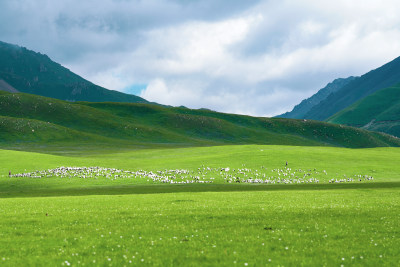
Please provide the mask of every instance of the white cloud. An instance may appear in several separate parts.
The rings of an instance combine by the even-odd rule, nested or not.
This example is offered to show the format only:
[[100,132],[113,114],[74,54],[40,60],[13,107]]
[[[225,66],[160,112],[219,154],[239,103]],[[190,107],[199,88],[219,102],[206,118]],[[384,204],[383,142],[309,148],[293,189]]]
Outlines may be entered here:
[[220,75],[231,61],[232,56],[229,52],[229,46],[239,42],[243,41],[252,24],[256,23],[257,18],[241,18],[212,23],[208,22],[191,22],[177,27],[163,28],[148,32],[145,35],[146,40],[142,46],[132,54],[132,58],[137,59],[146,60],[147,65],[144,66],[161,73],[164,75],[183,75],[197,72],[206,73],[211,76],[216,75]]
[[197,104],[202,97],[204,97],[204,89],[208,86],[200,81],[188,80],[183,80],[179,79],[174,81],[169,81],[168,83],[162,79],[158,78],[151,81],[148,85],[146,89],[142,91],[140,96],[146,99],[150,99],[152,101],[169,105],[180,106],[182,105],[187,106],[194,106],[197,108],[201,108],[201,106],[197,106]]

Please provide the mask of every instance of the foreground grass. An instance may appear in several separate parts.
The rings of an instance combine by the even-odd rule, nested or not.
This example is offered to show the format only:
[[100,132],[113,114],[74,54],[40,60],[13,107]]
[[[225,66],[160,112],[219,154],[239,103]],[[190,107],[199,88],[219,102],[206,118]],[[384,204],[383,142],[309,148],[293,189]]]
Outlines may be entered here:
[[189,193],[107,196],[96,196],[8,199],[3,199],[0,203],[1,214],[0,219],[1,234],[0,261],[3,266],[42,265],[56,266],[67,265],[101,265],[122,266],[133,264],[179,266],[202,265],[224,266],[297,265],[338,266],[342,265],[393,266],[399,265],[398,250],[400,243],[398,224],[400,217],[400,195],[398,190],[388,189],[370,190],[324,190],[261,192]]
[[[82,265],[127,266],[131,264],[176,266],[257,266],[269,264],[273,266],[325,266],[355,265],[362,266],[396,266],[400,264],[398,256],[400,241],[398,227],[400,216],[400,167],[397,163],[400,158],[400,150],[395,148],[353,149],[310,147],[265,146],[224,146],[220,147],[144,150],[121,153],[103,153],[72,155],[56,155],[0,150],[0,241],[0,266],[30,266],[40,265],[55,266]],[[99,166],[132,170],[197,169],[201,167],[259,168],[263,166],[270,169],[284,167],[286,160],[293,169],[314,168],[327,171],[328,175],[320,184],[290,185],[257,185],[227,184],[222,180],[216,180],[214,184],[204,185],[175,185],[153,184],[146,181],[139,182],[134,179],[65,179],[53,177],[40,179],[26,178],[8,178],[8,171],[15,173],[67,166]],[[374,176],[374,182],[345,184],[326,184],[331,175],[369,174]]]

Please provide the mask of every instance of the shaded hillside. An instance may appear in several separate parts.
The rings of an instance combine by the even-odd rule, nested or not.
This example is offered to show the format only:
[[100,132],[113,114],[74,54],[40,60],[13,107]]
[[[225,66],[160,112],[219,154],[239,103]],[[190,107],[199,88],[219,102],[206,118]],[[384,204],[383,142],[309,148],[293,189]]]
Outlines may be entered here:
[[304,100],[299,104],[294,107],[292,111],[283,114],[276,117],[286,118],[303,119],[308,112],[315,106],[319,104],[320,102],[324,100],[331,94],[339,90],[352,81],[357,78],[352,76],[347,78],[342,78],[336,79],[325,87],[321,89],[315,94],[309,98]]
[[340,111],[348,107],[359,100],[378,91],[378,90],[392,86],[400,82],[400,57],[392,61],[355,79],[336,92],[332,93],[318,104],[313,107],[301,118],[318,120],[323,121]]
[[139,97],[103,88],[92,83],[75,74],[57,63],[52,61],[48,56],[38,53],[29,50],[18,46],[0,42],[0,90],[4,90],[12,88],[11,92],[17,91],[44,96],[71,101],[88,101],[99,102],[108,101],[119,102],[146,103],[147,101]]
[[59,144],[73,146],[78,144],[95,145],[108,145],[119,147],[138,146],[142,147],[159,146],[192,146],[234,144],[271,144],[294,145],[312,145],[354,147],[400,146],[400,141],[396,138],[386,135],[370,132],[360,129],[321,122],[275,118],[259,118],[247,116],[227,114],[204,110],[194,110],[183,108],[169,108],[151,104],[70,102],[22,93],[15,94],[3,92],[0,96],[0,127],[2,147],[33,144],[46,146]]
[[395,86],[380,90],[373,94],[366,97],[347,108],[336,114],[328,119],[328,122],[349,125],[375,131],[385,132],[396,136],[400,136],[400,83]]

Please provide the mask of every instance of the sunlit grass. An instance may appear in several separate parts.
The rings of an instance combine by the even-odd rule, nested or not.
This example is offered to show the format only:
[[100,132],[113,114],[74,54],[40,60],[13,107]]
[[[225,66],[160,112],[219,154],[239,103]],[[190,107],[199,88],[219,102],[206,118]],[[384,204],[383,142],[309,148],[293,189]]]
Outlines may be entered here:
[[1,214],[1,240],[0,259],[2,264],[17,265],[46,265],[59,266],[68,262],[73,265],[84,264],[110,264],[114,266],[142,263],[154,265],[223,265],[227,266],[262,265],[270,263],[274,265],[344,265],[395,266],[399,264],[398,251],[400,240],[398,233],[398,222],[400,218],[400,195],[396,189],[378,190],[290,191],[268,192],[189,193],[110,196],[57,197],[50,198],[4,199],[0,202]]
[[[51,266],[86,265],[127,266],[133,264],[180,266],[258,266],[268,264],[290,266],[338,266],[342,265],[375,266],[395,266],[400,264],[398,256],[400,241],[397,224],[400,219],[399,167],[400,150],[393,148],[355,149],[309,147],[267,146],[220,146],[222,147],[146,150],[117,153],[65,156],[1,150],[0,155],[0,197],[0,264],[6,266],[46,265]],[[78,177],[8,178],[8,170],[17,173],[67,166],[98,166],[135,171],[141,169],[147,170],[184,169],[195,171],[201,168],[231,168],[245,168],[260,171],[286,168],[286,160],[290,169],[320,170],[322,184],[291,184],[287,185],[229,184],[222,178],[211,184],[167,185],[137,178],[113,179],[104,177],[84,179]],[[375,180],[364,183],[328,184],[328,179],[335,174],[372,174]]]

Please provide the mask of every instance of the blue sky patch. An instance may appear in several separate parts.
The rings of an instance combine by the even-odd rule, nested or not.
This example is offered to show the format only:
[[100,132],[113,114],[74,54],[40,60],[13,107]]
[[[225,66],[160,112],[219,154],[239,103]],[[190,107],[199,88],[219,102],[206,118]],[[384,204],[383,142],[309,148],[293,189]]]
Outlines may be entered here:
[[127,87],[123,89],[123,92],[136,95],[140,95],[142,91],[146,89],[147,85],[148,84],[134,84],[132,85]]

